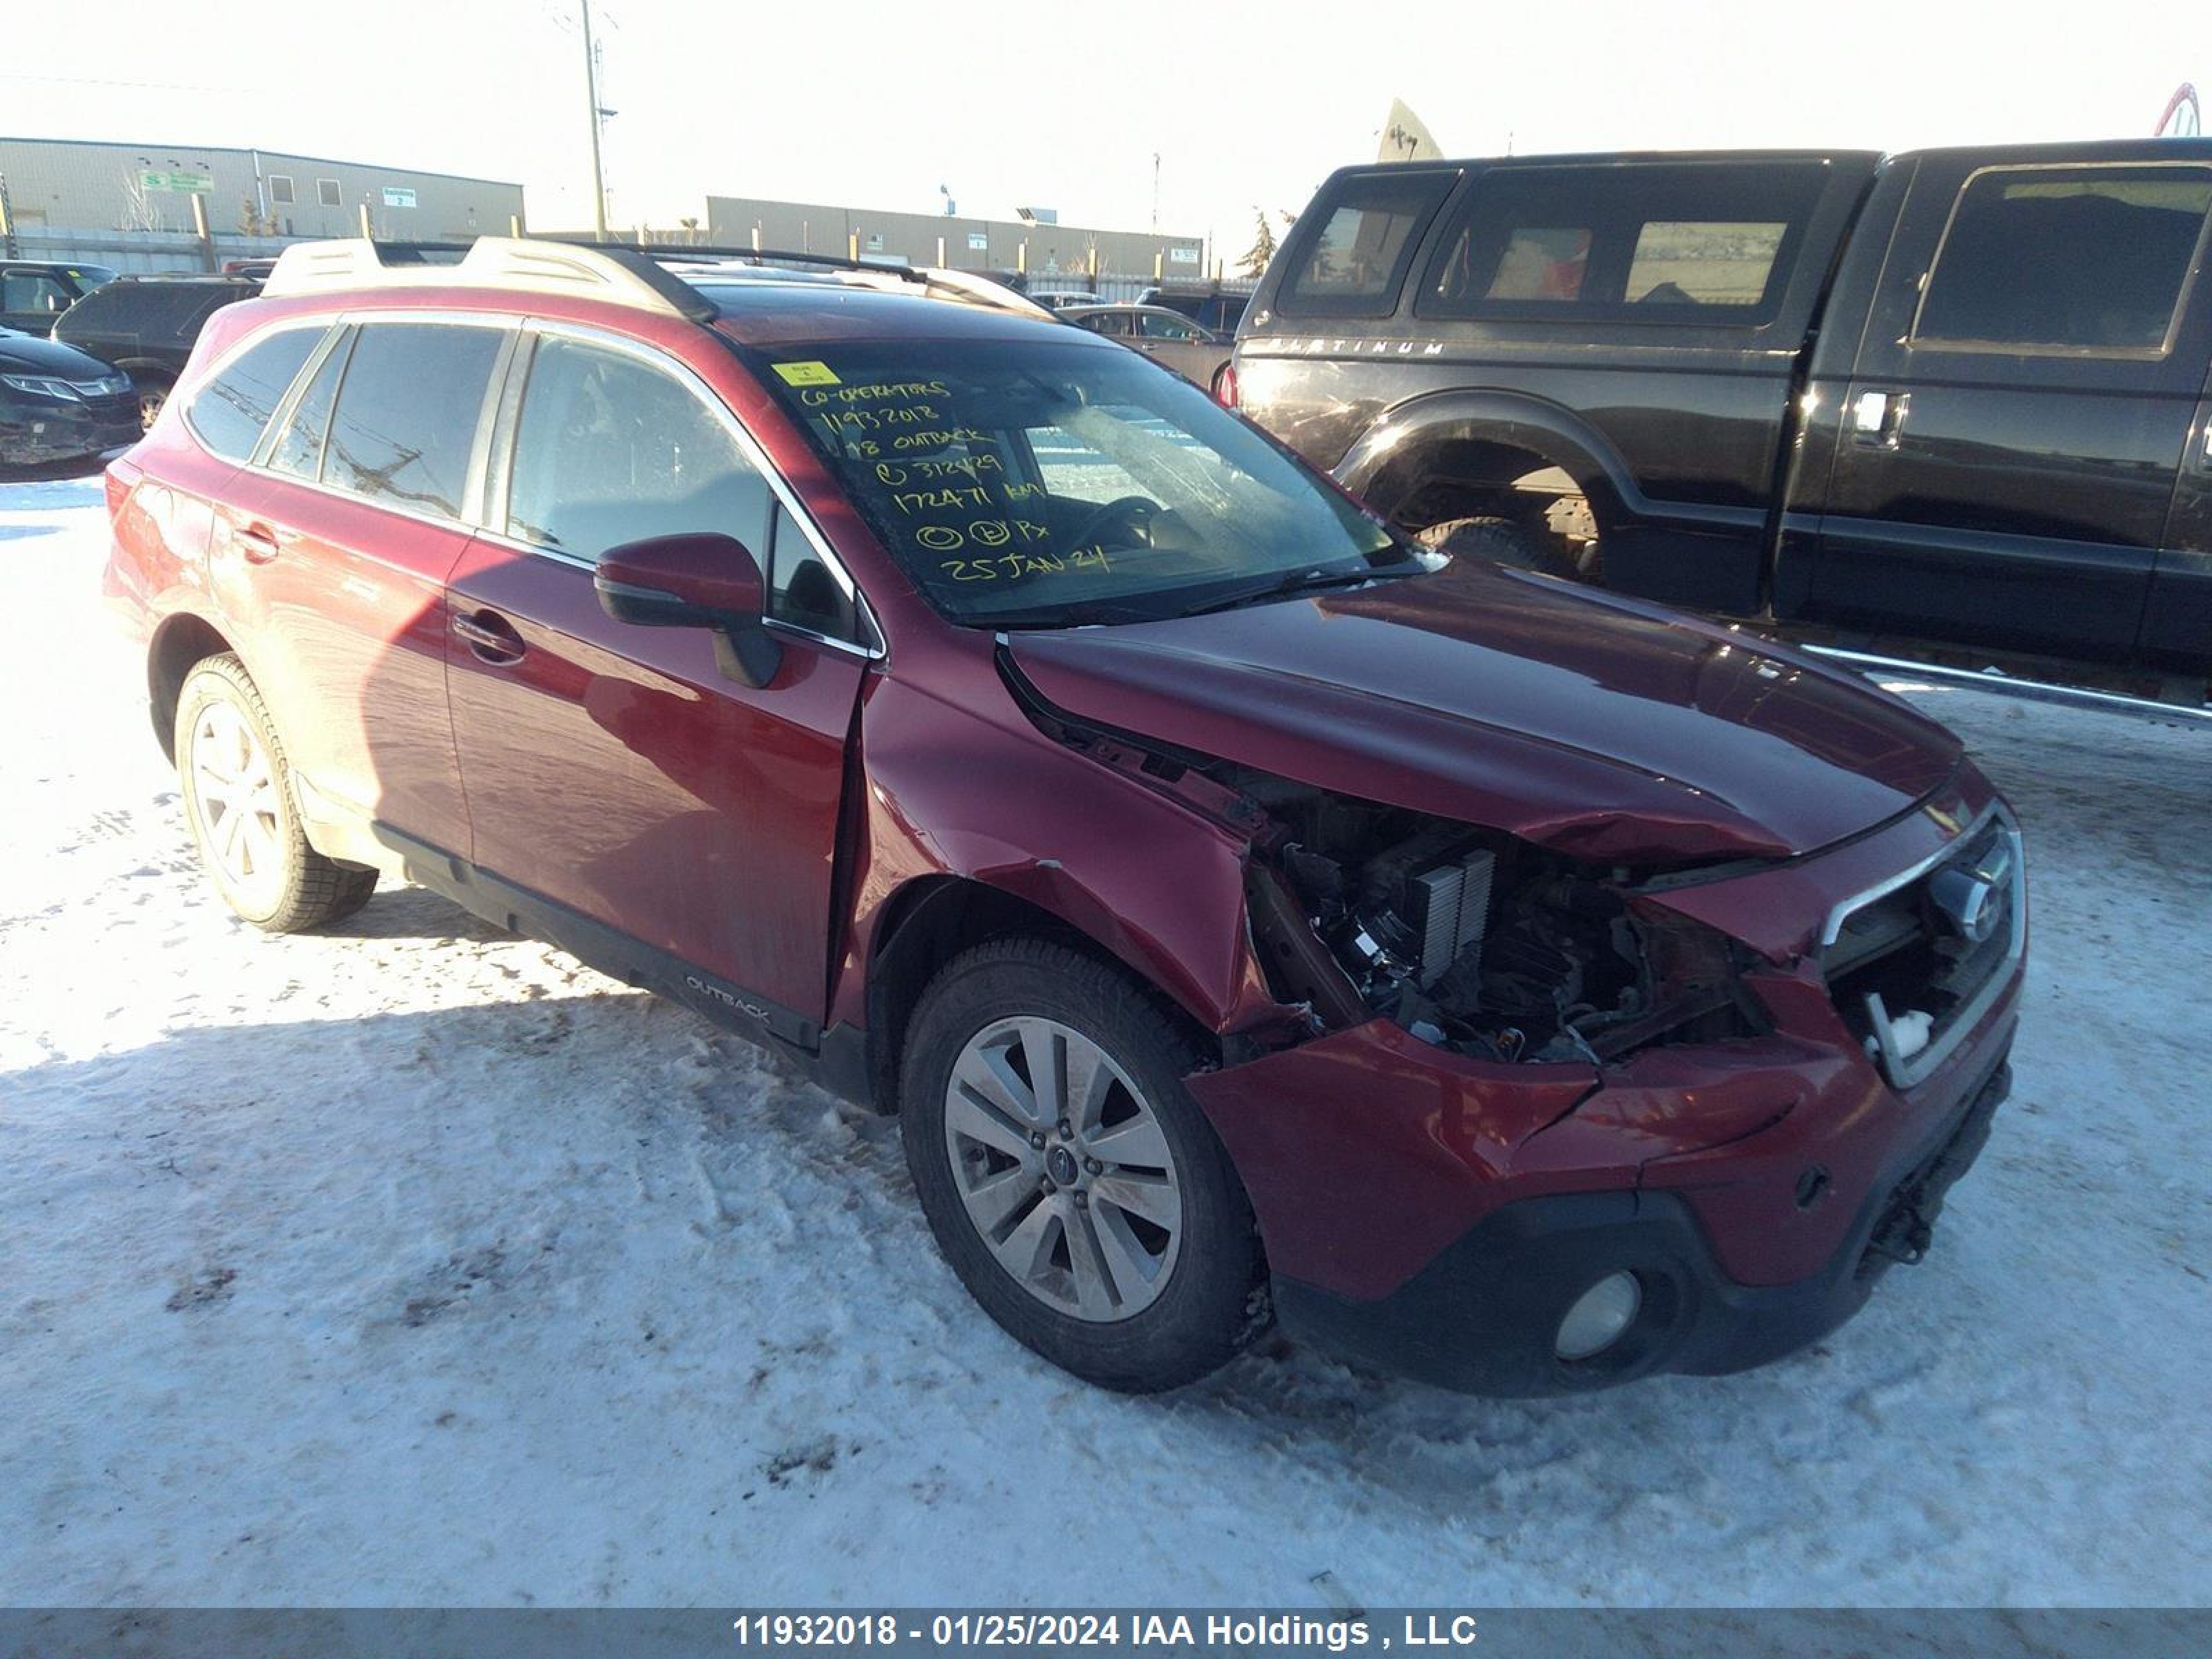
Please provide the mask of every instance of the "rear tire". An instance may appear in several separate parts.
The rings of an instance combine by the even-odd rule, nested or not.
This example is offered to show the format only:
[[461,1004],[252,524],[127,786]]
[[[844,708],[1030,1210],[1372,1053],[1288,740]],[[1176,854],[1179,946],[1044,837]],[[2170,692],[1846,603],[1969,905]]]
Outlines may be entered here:
[[1001,939],[957,957],[928,986],[909,1025],[902,1067],[902,1129],[909,1169],[939,1247],[981,1307],[1015,1339],[1073,1375],[1118,1392],[1150,1393],[1190,1383],[1224,1364],[1265,1322],[1264,1263],[1249,1203],[1218,1141],[1181,1081],[1200,1061],[1197,1046],[1144,988],[1107,964],[1042,939]]
[[1419,531],[1417,538],[1423,544],[1455,556],[1480,557],[1503,565],[1571,579],[1578,574],[1550,538],[1531,531],[1514,520],[1501,517],[1479,516],[1450,520]]
[[204,866],[225,902],[240,918],[267,932],[290,933],[321,926],[358,910],[373,894],[379,877],[374,870],[338,863],[317,852],[307,841],[294,800],[283,752],[260,694],[237,657],[226,654],[205,659],[189,672],[181,688],[174,730],[174,748],[186,815]]

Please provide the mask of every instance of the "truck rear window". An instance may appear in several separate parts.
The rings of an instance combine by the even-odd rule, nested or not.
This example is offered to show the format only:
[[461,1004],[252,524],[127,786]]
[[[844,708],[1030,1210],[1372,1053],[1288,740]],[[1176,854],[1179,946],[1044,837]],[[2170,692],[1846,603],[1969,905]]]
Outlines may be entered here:
[[1421,234],[1449,191],[1455,175],[1446,173],[1394,170],[1391,173],[1354,175],[1313,206],[1293,234],[1290,269],[1277,295],[1276,309],[1290,315],[1382,316],[1393,313]]
[[1423,316],[1515,320],[1620,321],[1754,325],[1772,317],[1786,289],[1804,225],[1820,199],[1825,175],[1816,163],[1760,162],[1504,167],[1480,177],[1445,228],[1415,308]]

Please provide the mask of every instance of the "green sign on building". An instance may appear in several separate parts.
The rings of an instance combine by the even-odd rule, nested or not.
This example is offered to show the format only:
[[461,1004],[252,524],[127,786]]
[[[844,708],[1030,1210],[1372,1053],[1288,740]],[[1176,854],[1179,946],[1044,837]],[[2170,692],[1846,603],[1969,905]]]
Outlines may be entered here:
[[191,169],[164,170],[155,169],[141,169],[137,175],[141,188],[147,191],[171,191],[186,194],[211,192],[215,183],[211,173]]

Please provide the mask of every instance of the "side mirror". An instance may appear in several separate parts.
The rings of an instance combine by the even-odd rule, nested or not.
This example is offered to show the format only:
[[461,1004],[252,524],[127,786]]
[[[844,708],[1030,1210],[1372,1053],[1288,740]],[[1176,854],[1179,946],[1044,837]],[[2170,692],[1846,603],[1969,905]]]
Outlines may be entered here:
[[715,629],[718,661],[729,678],[758,689],[771,681],[781,660],[781,645],[762,625],[765,586],[758,564],[740,541],[724,534],[701,532],[653,538],[622,544],[604,553],[595,570],[594,586],[602,609],[614,620],[641,626],[710,628]]

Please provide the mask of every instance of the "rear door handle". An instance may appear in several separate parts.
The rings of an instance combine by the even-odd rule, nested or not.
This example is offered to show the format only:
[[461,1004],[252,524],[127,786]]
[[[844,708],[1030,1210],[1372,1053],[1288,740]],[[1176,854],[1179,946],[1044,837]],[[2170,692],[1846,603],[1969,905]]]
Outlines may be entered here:
[[453,613],[450,623],[453,632],[467,644],[471,653],[481,660],[502,666],[521,660],[527,649],[520,635],[501,616],[485,609],[471,613]]
[[1895,450],[1899,445],[1902,424],[1909,409],[1910,395],[1880,390],[1861,391],[1853,400],[1850,416],[1854,441],[1863,446]]
[[256,523],[234,527],[231,533],[244,558],[251,563],[265,564],[273,562],[279,556],[280,545],[275,532],[264,526]]

